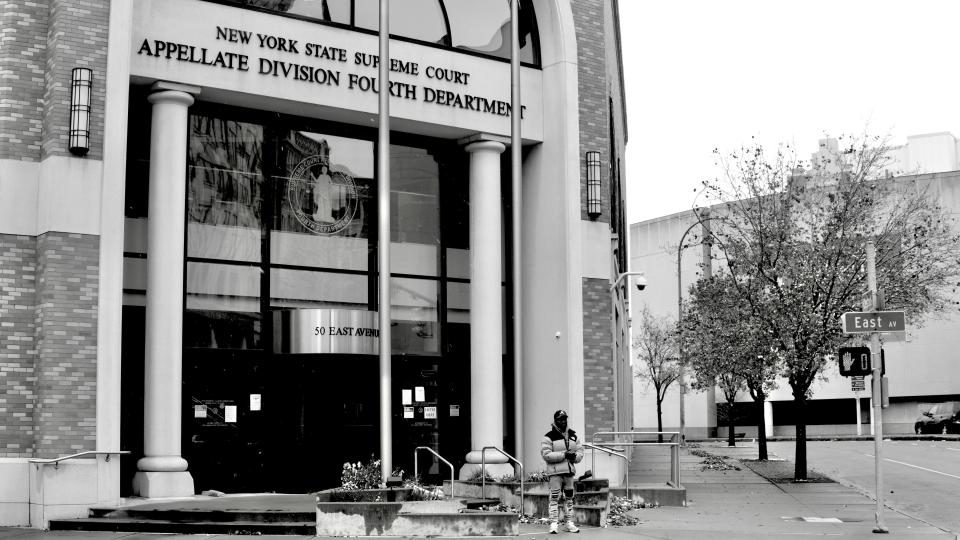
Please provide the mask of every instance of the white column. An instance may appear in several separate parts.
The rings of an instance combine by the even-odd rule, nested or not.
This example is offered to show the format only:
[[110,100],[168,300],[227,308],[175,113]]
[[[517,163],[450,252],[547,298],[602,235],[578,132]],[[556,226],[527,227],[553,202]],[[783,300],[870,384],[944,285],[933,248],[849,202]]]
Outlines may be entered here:
[[193,104],[198,88],[162,82],[154,85],[155,92],[147,98],[152,104],[151,141],[149,183],[144,398],[144,457],[137,462],[138,471],[134,479],[134,491],[142,497],[169,497],[194,495],[194,487],[187,463],[181,455],[182,334],[186,163],[188,107]]
[[[469,181],[470,224],[470,244],[471,404],[471,439],[473,450],[465,457],[468,464],[481,463],[481,449],[487,446],[502,447],[504,432],[504,409],[502,367],[503,313],[501,277],[502,229],[500,155],[505,149],[505,144],[491,140],[480,140],[469,144],[465,148],[470,154]],[[506,463],[506,458],[495,451],[487,451],[485,460],[487,464]],[[469,476],[468,466],[460,474]]]

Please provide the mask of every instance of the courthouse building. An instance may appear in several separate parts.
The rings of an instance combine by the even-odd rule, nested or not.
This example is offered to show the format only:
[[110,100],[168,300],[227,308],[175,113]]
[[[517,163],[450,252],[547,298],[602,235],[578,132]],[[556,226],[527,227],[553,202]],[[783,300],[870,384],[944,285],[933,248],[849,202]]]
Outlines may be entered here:
[[[344,461],[368,461],[381,446],[377,315],[382,297],[391,307],[393,462],[412,473],[415,446],[429,446],[461,468],[469,453],[491,445],[519,455],[529,473],[541,466],[537,443],[557,408],[569,410],[572,427],[585,434],[633,425],[621,288],[610,288],[627,264],[623,195],[626,128],[616,0],[521,0],[520,7],[522,198],[512,200],[510,10],[507,0],[425,0],[390,2],[390,239],[378,238],[378,1],[363,0],[0,0],[0,384],[0,525],[40,525],[51,517],[85,515],[87,507],[129,497],[186,496],[210,489],[228,492],[303,492],[337,486]],[[378,254],[390,242],[391,289],[378,292]],[[419,466],[431,476],[449,473],[427,454]],[[54,464],[49,459],[89,453]]]

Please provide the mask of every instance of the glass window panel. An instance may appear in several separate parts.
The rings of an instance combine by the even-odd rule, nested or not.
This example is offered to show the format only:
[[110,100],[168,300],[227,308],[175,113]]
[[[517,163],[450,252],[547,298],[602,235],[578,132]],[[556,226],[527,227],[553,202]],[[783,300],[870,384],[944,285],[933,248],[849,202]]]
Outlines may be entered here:
[[447,323],[469,323],[470,295],[470,283],[447,282]]
[[439,220],[440,216],[439,197],[439,167],[436,160],[426,149],[392,145],[390,161],[391,175],[391,271],[395,273],[417,274],[434,276],[438,275],[440,234]]
[[260,267],[203,263],[188,263],[186,281],[186,310],[184,316],[184,346],[191,347],[248,349],[261,347],[260,284]]
[[[503,58],[510,58],[510,6],[507,0],[481,2],[474,0],[444,0],[450,22],[452,46],[494,55]],[[531,6],[526,1],[520,4],[521,62],[535,62],[534,42],[531,38],[534,26]]]
[[273,181],[276,204],[274,230],[271,234],[271,261],[275,264],[282,264],[342,269],[365,270],[368,265],[368,239],[372,213],[376,211],[373,201],[373,181],[374,155],[372,142],[301,131],[290,131],[280,142],[282,165],[286,173]]
[[242,261],[260,261],[260,240],[262,199],[262,161],[263,131],[262,126],[210,117],[193,115],[190,119],[190,135],[188,153],[188,231],[187,256]]
[[344,274],[301,270],[273,269],[271,271],[270,296],[271,308],[338,308],[366,310],[368,306],[368,279],[367,275]]
[[[396,36],[402,36],[432,43],[448,43],[449,39],[442,9],[438,0],[406,0],[401,3],[394,3],[399,9],[395,8],[390,10],[390,34]],[[356,12],[355,24],[358,27],[373,30],[379,30],[379,0],[355,0]]]
[[284,4],[291,4],[287,13],[309,17],[319,20],[334,22],[345,24],[350,24],[350,0],[294,0],[291,2],[288,0]]
[[393,323],[391,334],[393,353],[439,354],[438,298],[438,282],[434,280],[391,278],[391,312]]

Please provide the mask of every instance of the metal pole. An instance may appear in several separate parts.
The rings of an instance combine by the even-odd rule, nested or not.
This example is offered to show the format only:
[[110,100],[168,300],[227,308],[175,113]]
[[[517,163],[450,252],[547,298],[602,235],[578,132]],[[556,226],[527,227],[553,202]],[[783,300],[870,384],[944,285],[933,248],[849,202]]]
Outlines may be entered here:
[[514,410],[514,452],[523,458],[523,394],[522,315],[521,241],[522,197],[522,161],[521,128],[522,110],[520,86],[520,61],[518,4],[520,0],[512,0],[511,5],[511,162],[512,183],[511,214],[512,262],[511,269],[513,293],[512,299],[513,323]]
[[[881,370],[879,334],[874,331],[871,335],[871,351],[872,385],[874,419],[875,465],[876,487],[876,525],[872,532],[877,533],[888,533],[889,529],[885,526],[883,518],[884,495],[882,477],[882,432],[881,389]],[[868,240],[866,246],[867,278],[871,300],[872,310],[877,311],[877,291],[875,246],[873,240]]]
[[861,416],[860,405],[860,401],[859,392],[855,392],[856,417],[856,432],[857,436],[861,436],[862,434]]
[[390,171],[389,66],[389,13],[388,0],[379,0],[379,81],[380,85],[378,105],[378,238],[379,242],[378,267],[379,319],[380,425],[380,452],[382,477],[384,482],[392,472],[392,405],[391,401],[392,373],[392,352],[390,286]]
[[[710,231],[703,224],[713,219],[708,214],[698,215],[694,209],[693,213],[697,220],[688,227],[681,237],[677,252],[677,279],[678,301],[677,340],[678,351],[679,371],[678,376],[680,399],[680,404],[679,413],[680,415],[679,444],[685,447],[685,393],[686,389],[685,384],[685,367],[683,359],[682,340],[682,328],[681,324],[682,314],[682,294],[681,261],[684,240],[693,227],[699,224],[704,228],[704,238],[706,241]],[[710,253],[706,248],[704,253]]]

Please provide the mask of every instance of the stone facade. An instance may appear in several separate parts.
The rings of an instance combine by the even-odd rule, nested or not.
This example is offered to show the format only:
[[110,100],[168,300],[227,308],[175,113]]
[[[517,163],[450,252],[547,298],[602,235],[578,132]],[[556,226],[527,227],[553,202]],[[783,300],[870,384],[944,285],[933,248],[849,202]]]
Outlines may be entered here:
[[611,337],[609,284],[607,280],[583,278],[584,354],[584,381],[585,435],[589,436],[598,431],[609,431],[613,429],[614,407],[613,373],[610,352]]
[[35,366],[37,353],[35,329],[37,260],[36,253],[36,238],[29,236],[0,235],[0,457],[14,458],[34,456],[35,434],[34,414],[36,402],[36,383]]
[[98,242],[96,236],[62,233],[47,233],[39,237],[0,235],[0,412],[0,440],[4,441],[0,453],[1,457],[53,457],[95,448],[96,326],[97,310]]

